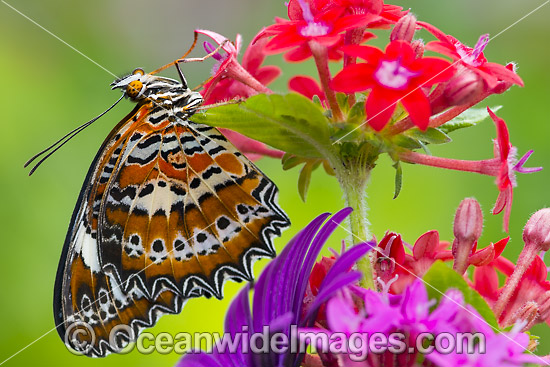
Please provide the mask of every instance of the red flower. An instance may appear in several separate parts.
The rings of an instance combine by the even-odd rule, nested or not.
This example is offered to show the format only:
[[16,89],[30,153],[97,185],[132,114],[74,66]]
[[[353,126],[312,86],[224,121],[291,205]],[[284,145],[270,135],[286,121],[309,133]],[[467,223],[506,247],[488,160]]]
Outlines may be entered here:
[[303,95],[311,100],[316,94],[322,102],[326,103],[326,96],[317,82],[314,78],[307,76],[295,76],[290,79],[288,83],[289,89],[295,92],[299,93]]
[[[265,58],[264,46],[267,40],[261,40],[250,44],[245,53],[242,60],[242,65],[238,62],[237,57],[242,45],[242,37],[237,34],[235,45],[229,42],[225,43],[222,48],[226,53],[224,54],[216,53],[213,57],[217,62],[212,71],[212,78],[204,87],[201,93],[205,99],[205,104],[209,104],[228,100],[239,97],[242,98],[247,98],[257,93],[266,91],[266,85],[270,83],[282,73],[279,68],[275,66],[260,66]],[[215,32],[204,30],[197,30],[197,32],[208,36],[220,45],[227,39],[223,36]],[[207,52],[212,52],[217,48],[205,41],[204,47]]]
[[371,14],[348,15],[343,15],[345,9],[341,8],[335,8],[320,12],[312,11],[307,3],[301,1],[302,12],[291,12],[289,7],[289,16],[292,20],[277,19],[277,23],[266,28],[255,38],[274,36],[266,45],[266,52],[271,53],[276,53],[286,51],[293,50],[289,57],[290,59],[295,61],[304,59],[310,56],[311,51],[306,51],[309,47],[307,42],[314,41],[326,47],[331,47],[342,41],[341,33],[347,30],[365,26],[372,21],[379,18]]
[[351,45],[342,47],[344,53],[364,59],[367,63],[352,64],[346,67],[333,78],[332,87],[336,90],[349,93],[371,90],[366,102],[367,121],[374,130],[379,131],[383,129],[390,119],[396,107],[397,102],[401,102],[408,112],[413,123],[424,131],[428,126],[431,111],[429,100],[422,89],[447,80],[452,76],[453,71],[449,62],[442,59],[431,57],[415,58],[414,50],[409,43],[401,41],[393,41],[386,48],[385,52],[375,47]]
[[444,33],[429,23],[423,22],[417,22],[435,36],[440,41],[434,41],[430,42],[426,45],[426,49],[440,53],[449,57],[456,61],[460,60],[461,64],[478,74],[486,83],[489,90],[494,89],[500,81],[502,81],[523,86],[524,84],[520,77],[516,73],[505,66],[496,63],[488,62],[483,53],[483,51],[489,41],[489,35],[487,34],[481,36],[473,49],[461,43],[455,38]]
[[513,196],[513,187],[517,186],[514,172],[529,173],[540,171],[543,167],[525,168],[523,165],[534,151],[532,150],[528,151],[518,162],[516,159],[516,154],[517,150],[510,142],[508,129],[504,120],[498,117],[487,107],[487,109],[497,128],[497,138],[494,142],[494,148],[496,160],[496,165],[487,164],[485,174],[489,174],[496,177],[496,183],[499,191],[499,195],[493,209],[493,214],[498,214],[504,210],[504,216],[503,218],[505,231],[508,232],[508,228]]
[[508,326],[516,322],[514,315],[520,313],[527,303],[534,302],[538,309],[536,322],[547,322],[550,326],[550,283],[547,279],[547,267],[540,257],[536,256],[529,269],[525,272],[512,297],[507,304],[505,309],[499,321],[504,325]]
[[[503,313],[499,318],[499,323],[505,327],[519,321],[515,316],[521,316],[527,307],[535,306],[537,313],[537,317],[533,320],[524,320],[534,323],[545,322],[550,325],[550,283],[547,279],[547,270],[546,266],[540,257],[536,256],[516,287],[511,298],[507,302]],[[493,307],[501,294],[503,288],[499,288],[499,281],[497,270],[503,273],[506,277],[510,277],[514,271],[515,265],[508,259],[501,257],[497,257],[494,261],[484,266],[476,267],[474,271],[473,280],[473,288],[481,294],[491,307]]]
[[[280,68],[274,66],[261,66],[265,56],[263,49],[267,40],[260,40],[254,44],[249,45],[242,59],[242,65],[237,61],[237,56],[241,48],[242,42],[241,36],[237,34],[235,45],[227,41],[222,47],[226,54],[217,53],[213,57],[217,62],[213,69],[212,78],[204,87],[201,93],[205,99],[205,105],[211,104],[236,98],[247,98],[255,94],[281,74]],[[285,152],[268,148],[265,144],[252,139],[234,131],[226,129],[220,129],[225,136],[243,153],[251,160],[257,160],[265,155],[276,158],[281,158]],[[219,45],[225,41],[225,37],[215,32],[204,30],[199,30],[196,32],[209,36]],[[209,53],[215,50],[214,46],[205,41],[204,48]]]
[[445,158],[422,154],[410,151],[400,152],[400,157],[403,161],[437,167],[455,170],[479,173],[496,177],[496,183],[499,190],[499,195],[493,209],[493,214],[497,214],[504,211],[503,222],[504,230],[508,231],[509,220],[511,209],[513,193],[513,189],[516,185],[515,172],[524,173],[532,173],[542,170],[542,167],[527,168],[523,166],[534,151],[532,150],[528,151],[519,161],[516,158],[517,149],[511,145],[508,130],[504,120],[500,119],[488,108],[489,113],[495,123],[497,130],[497,138],[494,142],[494,158],[490,159],[474,161],[461,160]]
[[[412,247],[407,245],[411,250],[412,254],[405,252],[405,244],[402,240],[400,235],[391,232],[387,233],[377,246],[381,249],[376,252],[375,267],[378,277],[386,284],[391,284],[389,291],[393,294],[400,294],[404,289],[418,278],[422,278],[433,264],[437,260],[446,261],[453,261],[453,253],[449,248],[450,244],[446,241],[440,241],[438,231],[433,230],[425,233],[418,238]],[[468,265],[485,268],[487,264],[492,263],[499,258],[510,238],[506,238],[477,251],[477,242],[468,258]]]

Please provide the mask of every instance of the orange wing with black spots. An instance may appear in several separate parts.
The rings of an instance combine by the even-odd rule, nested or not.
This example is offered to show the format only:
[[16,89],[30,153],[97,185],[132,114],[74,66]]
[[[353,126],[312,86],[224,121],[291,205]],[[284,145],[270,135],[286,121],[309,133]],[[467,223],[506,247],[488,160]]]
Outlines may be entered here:
[[[67,236],[56,280],[54,311],[59,333],[64,339],[66,331],[76,325],[93,331],[94,340],[85,340],[81,333],[70,345],[91,356],[103,356],[124,346],[136,338],[142,329],[154,325],[162,314],[179,313],[186,299],[201,296],[222,298],[224,281],[229,278],[238,281],[253,279],[252,264],[256,258],[276,255],[271,240],[289,225],[289,220],[276,203],[278,189],[256,166],[245,157],[214,128],[192,122],[188,119],[202,101],[200,95],[174,80],[145,74],[133,74],[114,83],[116,87],[132,89],[130,97],[140,104],[114,128],[100,149],[84,183]],[[143,89],[135,89],[140,83]]]

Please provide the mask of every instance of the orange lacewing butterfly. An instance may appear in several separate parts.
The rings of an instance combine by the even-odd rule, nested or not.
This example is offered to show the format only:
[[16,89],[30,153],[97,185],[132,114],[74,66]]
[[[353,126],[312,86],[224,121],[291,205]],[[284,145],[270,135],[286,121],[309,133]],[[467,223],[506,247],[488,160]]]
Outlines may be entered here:
[[[71,132],[49,148],[33,157],[25,166],[46,152],[51,151],[32,168],[31,174],[41,163],[81,130],[88,126],[112,108],[125,96],[137,103],[136,107],[116,125],[104,141],[90,167],[74,210],[60,259],[54,291],[54,315],[58,333],[69,347],[89,356],[101,357],[120,350],[135,339],[143,328],[152,327],[163,314],[178,314],[187,300],[199,296],[222,298],[224,281],[228,279],[239,281],[253,279],[252,263],[256,258],[275,256],[272,239],[291,223],[277,203],[278,191],[274,183],[240,152],[216,129],[189,120],[203,101],[201,94],[189,89],[179,66],[179,62],[196,61],[206,59],[185,59],[189,51],[183,57],[148,74],[140,69],[113,82],[111,88],[123,90],[123,96],[105,112]],[[176,66],[181,81],[153,75],[171,66]]]

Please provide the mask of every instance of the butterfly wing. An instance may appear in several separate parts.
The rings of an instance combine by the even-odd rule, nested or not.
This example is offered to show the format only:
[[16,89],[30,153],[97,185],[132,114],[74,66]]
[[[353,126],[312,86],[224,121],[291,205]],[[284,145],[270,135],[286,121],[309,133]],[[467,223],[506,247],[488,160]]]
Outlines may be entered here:
[[[67,237],[56,283],[56,322],[64,324],[58,330],[63,339],[66,330],[80,321],[92,328],[95,339],[86,354],[101,356],[128,343],[144,328],[154,325],[162,314],[180,312],[186,299],[203,295],[222,298],[223,283],[228,278],[238,280],[252,280],[252,262],[259,257],[271,257],[275,255],[271,239],[290,223],[276,203],[277,188],[259,169],[240,153],[214,128],[182,120],[174,121],[163,112],[154,114],[149,104],[136,107],[112,132],[98,153],[85,182]],[[110,335],[114,336],[115,345],[110,345]]]

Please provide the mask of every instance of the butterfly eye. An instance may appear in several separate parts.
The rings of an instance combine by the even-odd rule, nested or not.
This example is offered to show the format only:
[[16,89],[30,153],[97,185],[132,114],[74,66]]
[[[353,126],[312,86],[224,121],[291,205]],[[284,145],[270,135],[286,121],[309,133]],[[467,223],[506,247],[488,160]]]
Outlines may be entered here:
[[141,91],[143,87],[143,83],[142,82],[138,80],[134,80],[128,84],[126,90],[126,94],[131,98],[136,98],[139,94]]

